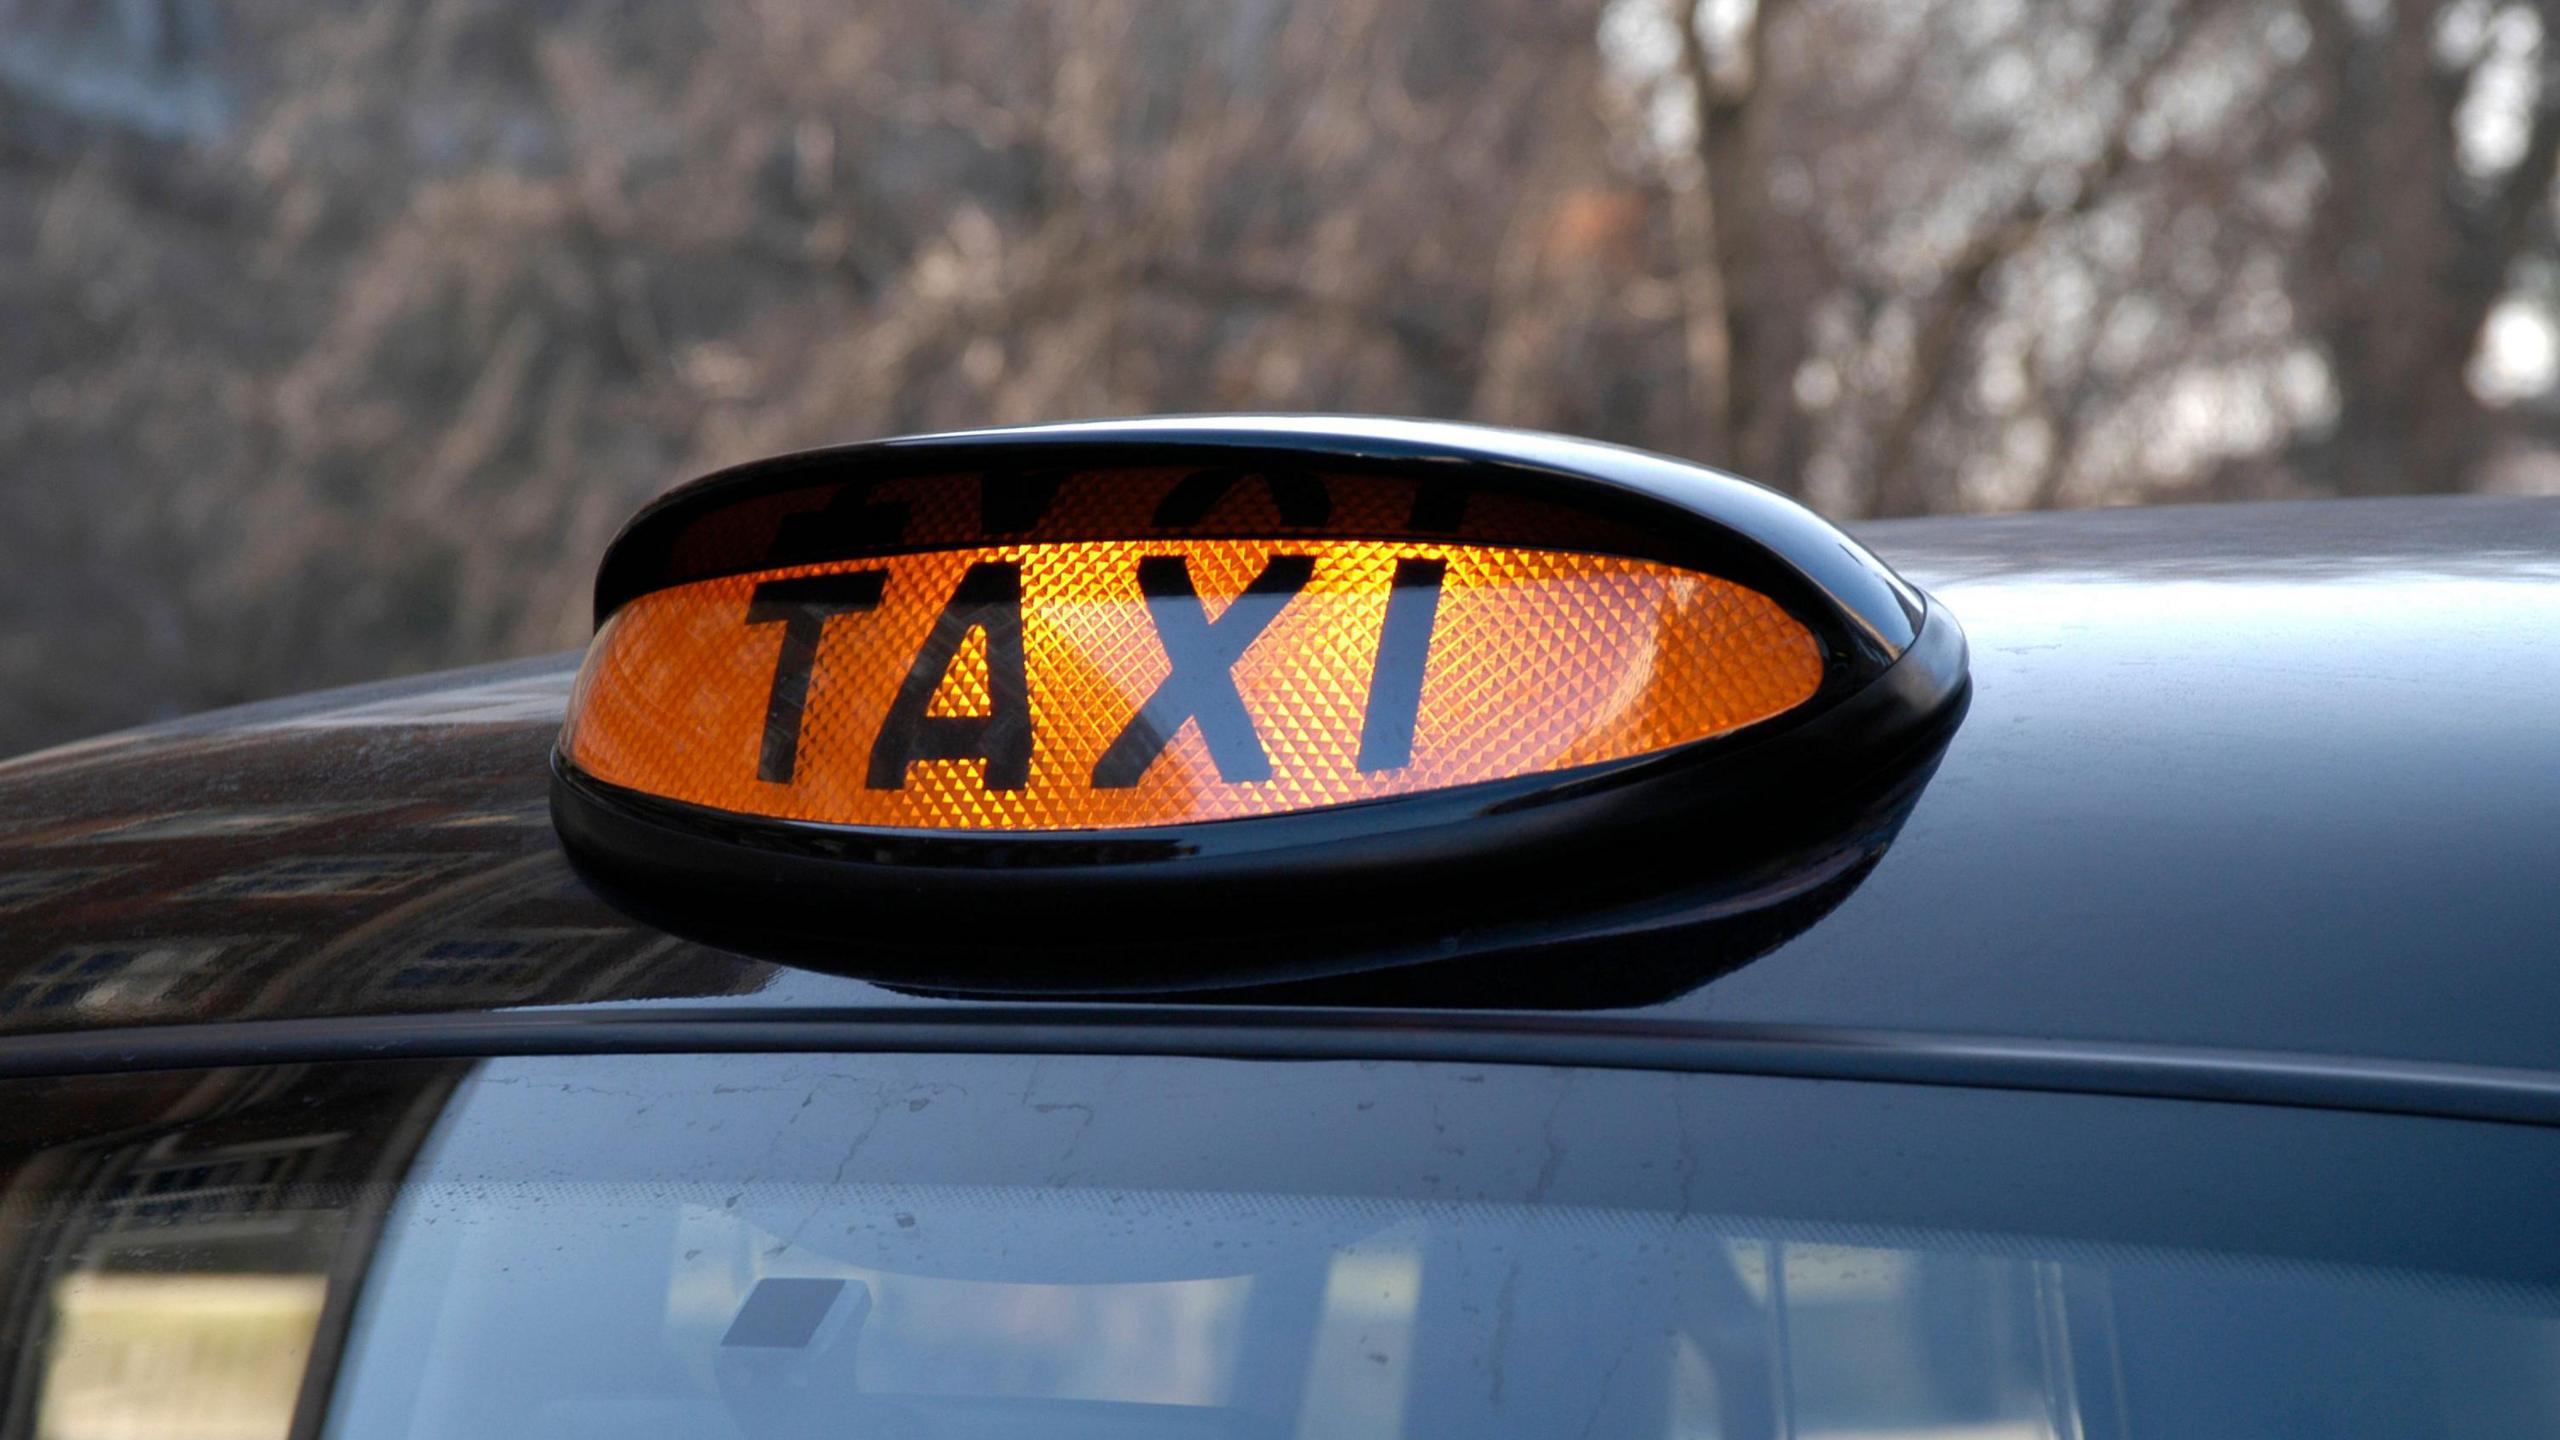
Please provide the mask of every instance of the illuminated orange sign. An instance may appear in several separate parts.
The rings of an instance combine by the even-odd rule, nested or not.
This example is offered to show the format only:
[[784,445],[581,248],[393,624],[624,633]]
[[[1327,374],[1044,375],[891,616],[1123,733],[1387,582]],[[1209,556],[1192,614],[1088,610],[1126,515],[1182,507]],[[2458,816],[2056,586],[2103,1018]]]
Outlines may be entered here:
[[1153,826],[1281,813],[1619,760],[1718,735],[1785,713],[1813,696],[1825,669],[1814,635],[1765,596],[1717,577],[1618,556],[1405,541],[1216,539],[1051,543],[975,547],[781,568],[678,585],[631,599],[601,627],[579,681],[563,742],[570,760],[596,780],[737,814],[883,827],[1042,831]]

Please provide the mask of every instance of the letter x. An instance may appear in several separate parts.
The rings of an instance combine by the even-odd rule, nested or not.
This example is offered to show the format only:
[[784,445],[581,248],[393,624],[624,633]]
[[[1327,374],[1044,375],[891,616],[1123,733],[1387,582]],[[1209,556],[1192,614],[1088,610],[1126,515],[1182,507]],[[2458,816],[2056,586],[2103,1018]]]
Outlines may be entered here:
[[1095,764],[1090,784],[1098,790],[1134,787],[1187,720],[1195,720],[1222,780],[1231,783],[1269,779],[1271,764],[1234,683],[1231,668],[1311,577],[1315,562],[1309,555],[1276,555],[1214,622],[1207,617],[1182,556],[1151,556],[1138,561],[1138,583],[1172,669]]

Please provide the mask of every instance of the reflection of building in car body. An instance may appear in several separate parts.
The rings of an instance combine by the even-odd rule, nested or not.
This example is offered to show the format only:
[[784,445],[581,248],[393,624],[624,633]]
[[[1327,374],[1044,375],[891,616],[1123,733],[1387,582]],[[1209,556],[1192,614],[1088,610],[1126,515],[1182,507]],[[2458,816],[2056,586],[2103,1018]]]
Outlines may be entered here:
[[297,1408],[317,1415],[390,1201],[461,1072],[458,1066],[384,1065],[346,1074],[295,1067],[168,1074],[45,1087],[41,1128],[17,1125],[0,1151],[0,1274],[0,1351],[9,1357],[0,1435],[285,1437]]
[[[379,788],[365,802],[173,804],[171,793],[259,784],[293,742],[356,751],[373,730],[345,723],[302,730],[269,729],[215,748],[181,742],[148,748],[146,763],[96,768],[75,809],[0,772],[0,801],[19,823],[0,839],[0,855],[30,868],[0,871],[0,900],[20,941],[0,958],[0,1012],[45,1027],[176,1020],[252,1004],[315,1011],[361,1003],[397,1010],[460,1005],[566,1003],[594,997],[716,993],[753,987],[760,973],[633,926],[595,903],[549,850],[548,821],[540,806],[475,804],[471,777],[420,776],[411,792]],[[349,966],[357,951],[392,963]]]

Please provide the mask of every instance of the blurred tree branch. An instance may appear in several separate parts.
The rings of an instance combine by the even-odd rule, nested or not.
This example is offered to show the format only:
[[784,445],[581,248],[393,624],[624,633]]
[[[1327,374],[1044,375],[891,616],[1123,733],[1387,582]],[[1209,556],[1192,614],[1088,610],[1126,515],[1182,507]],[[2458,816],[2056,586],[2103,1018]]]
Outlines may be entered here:
[[2489,455],[2496,432],[2467,374],[2485,324],[2507,287],[2519,256],[2550,244],[2549,199],[2560,157],[2560,4],[2539,0],[2530,8],[2540,21],[2538,79],[2521,154],[2486,185],[2462,173],[2458,113],[2487,63],[2486,46],[2466,64],[2445,64],[2436,41],[2452,0],[2407,0],[2370,25],[2334,5],[2305,0],[2314,43],[2300,82],[2313,88],[2316,122],[2310,136],[2328,181],[2316,225],[2331,243],[2306,248],[2297,259],[2292,291],[2326,353],[2338,392],[2338,423],[2297,448],[2296,465],[2350,494],[2459,489],[2471,484]]
[[1685,207],[1682,276],[1688,308],[1688,358],[1702,448],[1742,472],[1790,484],[1800,447],[1791,380],[1804,357],[1803,317],[1770,302],[1782,293],[1767,273],[1772,212],[1767,121],[1772,35],[1799,0],[1757,0],[1739,23],[1727,62],[1719,66],[1704,29],[1700,0],[1673,0],[1679,71],[1690,98],[1694,175],[1675,199]]
[[2068,178],[2060,202],[2049,201],[2043,177],[2024,184],[2006,210],[1978,231],[1952,256],[1915,320],[1903,394],[1883,423],[1872,467],[1869,513],[1889,516],[1919,513],[1928,506],[1929,494],[1915,470],[1914,444],[1921,427],[1935,414],[1960,368],[1956,358],[1987,307],[1986,282],[1999,267],[2023,251],[2050,227],[2086,215],[2108,199],[2136,162],[2135,127],[2152,108],[2155,88],[2183,54],[2200,28],[2193,24],[2194,0],[2179,0],[2163,28],[2160,41],[2134,62],[2118,85],[2114,115],[2101,143]]

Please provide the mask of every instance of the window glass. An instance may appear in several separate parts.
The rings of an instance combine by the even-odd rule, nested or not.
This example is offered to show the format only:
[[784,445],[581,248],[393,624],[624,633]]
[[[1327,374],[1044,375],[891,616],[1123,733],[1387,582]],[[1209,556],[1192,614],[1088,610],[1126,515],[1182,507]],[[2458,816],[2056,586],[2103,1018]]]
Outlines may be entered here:
[[2553,1142],[2528,1128],[2219,1106],[1695,1076],[1439,1066],[947,1057],[730,1057],[559,1059],[129,1078],[76,1103],[131,1111],[114,1135],[30,1148],[0,1210],[12,1255],[13,1435],[159,1437],[1376,1436],[1868,1437],[2515,1436],[2560,1433],[2560,1300],[2522,1188],[2553,1174]]

